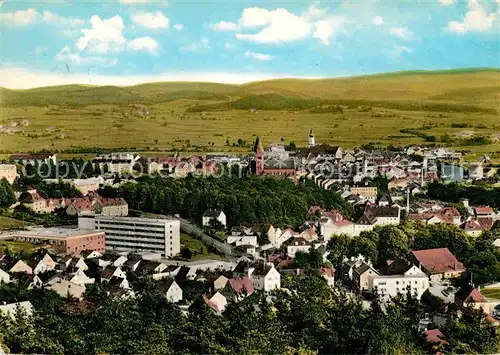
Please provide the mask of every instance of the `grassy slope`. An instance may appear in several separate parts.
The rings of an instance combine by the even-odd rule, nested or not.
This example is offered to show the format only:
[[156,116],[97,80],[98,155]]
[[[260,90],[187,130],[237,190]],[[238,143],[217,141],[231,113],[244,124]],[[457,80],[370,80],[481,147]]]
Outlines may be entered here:
[[[45,149],[66,149],[73,146],[136,147],[144,150],[159,149],[185,149],[189,146],[198,151],[207,147],[216,151],[236,149],[225,145],[226,140],[233,142],[240,138],[250,142],[258,134],[264,137],[266,143],[294,140],[299,144],[306,144],[308,127],[313,127],[318,141],[351,147],[372,141],[384,144],[400,144],[421,143],[423,139],[399,134],[400,128],[417,128],[431,123],[434,127],[424,132],[438,136],[445,133],[461,134],[470,131],[487,135],[499,130],[498,109],[500,71],[491,69],[468,69],[464,70],[429,72],[419,71],[319,80],[281,79],[238,85],[207,83],[155,83],[126,87],[72,85],[25,90],[0,90],[2,113],[0,124],[5,125],[25,118],[31,122],[22,132],[1,136],[0,149],[7,151],[19,151]],[[349,105],[343,115],[329,113],[313,114],[308,109],[312,106],[334,102]],[[474,151],[500,154],[500,144],[488,146],[472,147]],[[147,118],[136,114],[133,105],[146,105],[152,112]],[[258,100],[262,106],[275,109],[251,113],[246,109]],[[295,114],[281,110],[283,102],[300,106]],[[379,116],[357,109],[357,105],[371,105]],[[214,112],[190,112],[203,105],[215,108]],[[460,129],[450,127],[452,123],[467,123],[476,127]],[[56,132],[48,133],[45,128],[52,125],[58,127]],[[446,117],[434,118],[435,113],[441,113]],[[266,95],[261,100],[258,95]]]

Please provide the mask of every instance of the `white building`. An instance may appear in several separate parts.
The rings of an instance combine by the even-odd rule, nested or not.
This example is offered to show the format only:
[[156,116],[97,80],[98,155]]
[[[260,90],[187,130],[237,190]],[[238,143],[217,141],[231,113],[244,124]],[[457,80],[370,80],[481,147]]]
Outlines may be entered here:
[[372,277],[372,291],[376,290],[381,297],[387,299],[394,297],[398,294],[405,294],[409,291],[418,299],[420,299],[422,295],[429,287],[429,279],[427,275],[417,267],[413,265],[405,273],[398,275],[381,275]]
[[106,249],[109,251],[121,251],[140,250],[158,253],[164,257],[173,256],[180,253],[180,221],[172,219],[149,218],[127,217],[120,217],[96,215],[97,216],[83,216],[79,217],[79,225],[83,225],[100,231],[104,231],[106,235]]
[[309,241],[302,237],[297,236],[288,240],[285,244],[286,246],[286,252],[287,256],[291,258],[295,258],[296,253],[299,252],[308,253],[313,245],[311,241]]
[[290,229],[282,230],[279,228],[276,229],[271,225],[267,233],[268,239],[271,244],[276,247],[280,247],[284,242],[293,237],[293,236],[299,234],[294,231]]
[[227,224],[226,221],[226,216],[224,212],[220,210],[209,210],[204,212],[202,219],[202,225],[205,226],[209,226],[210,221],[213,219],[219,221],[225,228]]
[[113,173],[132,172],[135,164],[139,161],[140,157],[139,155],[132,153],[120,152],[115,153],[105,154],[97,156],[93,159],[93,163],[98,165],[101,170],[106,172]]
[[267,292],[277,289],[280,289],[281,285],[281,276],[272,263],[257,263],[248,269],[248,275],[251,280],[253,285],[255,289],[260,290]]
[[3,177],[4,178],[10,183],[8,184],[13,184],[13,183],[17,177],[17,172],[16,165],[12,164],[0,164],[0,181]]
[[235,244],[235,246],[250,245],[255,247],[259,247],[258,241],[258,237],[253,235],[249,236],[235,236],[231,235],[227,237],[226,243],[229,244]]

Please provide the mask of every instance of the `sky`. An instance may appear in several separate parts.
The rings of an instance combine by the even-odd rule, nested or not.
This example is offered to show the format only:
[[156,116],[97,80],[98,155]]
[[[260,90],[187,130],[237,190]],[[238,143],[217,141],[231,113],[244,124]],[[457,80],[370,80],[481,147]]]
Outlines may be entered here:
[[474,67],[500,67],[500,0],[388,0],[284,1],[142,0],[30,1],[0,0],[1,43],[0,86],[11,88],[26,88],[75,83],[98,85],[128,85],[159,81],[205,81],[236,83],[286,77],[311,78],[338,77],[407,70],[426,70]]

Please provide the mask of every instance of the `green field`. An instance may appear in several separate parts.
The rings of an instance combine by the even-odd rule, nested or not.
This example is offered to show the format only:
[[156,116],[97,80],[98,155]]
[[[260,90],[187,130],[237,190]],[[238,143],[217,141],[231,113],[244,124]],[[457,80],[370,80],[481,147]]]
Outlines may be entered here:
[[23,242],[5,241],[0,241],[0,252],[2,252],[6,249],[7,249],[11,252],[17,253],[18,252],[26,252],[30,253],[36,251],[42,246],[33,244]]
[[30,223],[19,220],[13,218],[2,216],[0,216],[0,230],[8,230],[13,228],[17,228],[30,225]]
[[488,298],[496,299],[500,299],[500,288],[494,288],[486,289],[486,288],[481,290],[482,295]]
[[[428,143],[421,135],[434,136],[438,145],[446,133],[452,138],[457,148],[471,151],[470,160],[486,152],[496,160],[500,160],[500,120],[499,116],[500,72],[491,68],[430,72],[406,72],[346,78],[313,80],[284,79],[237,85],[206,83],[156,83],[127,87],[97,87],[74,85],[25,90],[0,89],[1,118],[0,149],[4,154],[20,151],[35,151],[43,149],[65,151],[78,147],[133,148],[151,154],[175,150],[198,152],[209,151],[224,151],[239,152],[248,151],[257,134],[261,136],[264,144],[295,141],[297,145],[306,145],[309,128],[313,129],[317,142],[352,147],[371,142],[398,145]],[[475,135],[484,136],[490,140],[487,145],[469,145],[467,138]],[[418,134],[401,133],[400,129],[414,129]],[[242,139],[246,143],[239,147],[232,145]],[[337,107],[341,107],[343,113],[335,112]]]
[[[202,241],[186,234],[182,232],[180,236],[181,247],[188,247],[192,252],[192,256],[191,260],[206,259],[223,259],[223,257],[219,254],[208,252],[208,246]],[[199,252],[204,251],[201,253]]]

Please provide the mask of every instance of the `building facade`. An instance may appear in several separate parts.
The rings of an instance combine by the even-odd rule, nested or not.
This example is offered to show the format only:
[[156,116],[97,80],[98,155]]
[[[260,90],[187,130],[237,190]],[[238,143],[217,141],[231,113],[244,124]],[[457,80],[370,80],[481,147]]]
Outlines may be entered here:
[[13,183],[17,177],[17,169],[15,165],[13,164],[0,164],[0,179],[4,178],[10,183],[8,184],[13,184]]
[[164,257],[173,256],[180,253],[180,221],[171,219],[148,218],[128,217],[119,217],[98,215],[79,218],[79,224],[81,219],[87,219],[90,225],[94,224],[96,230],[102,231],[106,233],[106,250],[111,251],[142,250],[159,253]]
[[100,252],[104,252],[106,247],[106,242],[105,233],[92,230],[76,228],[61,228],[54,227],[50,228],[33,228],[27,231],[23,231],[13,235],[13,240],[37,244],[46,244],[58,252],[62,252],[68,255],[77,255],[86,250],[91,250]]

